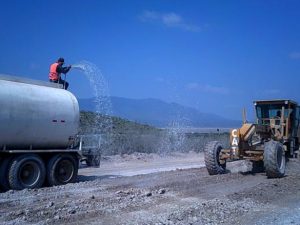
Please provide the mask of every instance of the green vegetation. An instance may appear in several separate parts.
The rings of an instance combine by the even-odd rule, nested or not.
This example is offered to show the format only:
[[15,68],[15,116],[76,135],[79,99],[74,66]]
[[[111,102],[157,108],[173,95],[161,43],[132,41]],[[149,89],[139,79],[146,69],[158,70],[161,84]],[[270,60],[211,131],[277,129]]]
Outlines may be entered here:
[[91,112],[81,112],[80,117],[80,134],[88,134],[95,133],[97,127],[101,126],[101,132],[96,132],[101,134],[102,138],[101,146],[102,154],[106,155],[123,154],[129,154],[134,152],[153,153],[166,154],[175,151],[185,152],[192,151],[199,152],[203,150],[206,143],[213,140],[217,140],[221,142],[224,147],[228,147],[229,137],[229,133],[185,133],[171,132],[166,129],[160,129],[152,126],[141,124],[117,117],[109,117],[101,115],[97,116],[98,120],[102,121],[99,125],[96,121],[96,114]]
[[[102,115],[98,115],[98,120],[103,121],[110,121],[108,122],[103,122],[102,126],[108,125],[106,126],[112,126],[110,127],[102,127],[105,132],[107,129],[111,129],[112,134],[134,133],[144,134],[145,133],[159,132],[162,130],[161,129],[153,127],[153,126],[142,124],[124,119],[117,117],[110,116],[112,117],[110,117]],[[95,123],[96,119],[96,113],[91,112],[81,111],[80,116],[80,134],[84,134],[91,133],[96,128],[97,124]],[[111,124],[108,123],[111,122]]]

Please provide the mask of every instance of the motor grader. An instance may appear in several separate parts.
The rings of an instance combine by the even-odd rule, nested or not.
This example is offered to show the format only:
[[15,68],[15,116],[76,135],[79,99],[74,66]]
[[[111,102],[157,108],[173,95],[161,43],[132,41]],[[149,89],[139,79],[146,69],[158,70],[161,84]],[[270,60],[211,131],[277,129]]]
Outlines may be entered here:
[[289,100],[269,100],[265,101],[254,101],[254,104],[256,112],[256,123],[248,123],[245,118],[245,113],[242,127],[238,129],[232,129],[230,133],[230,149],[224,149],[218,141],[209,142],[205,147],[205,162],[207,170],[210,175],[222,174],[227,172],[226,167],[226,162],[237,160],[251,160],[254,172],[265,171],[268,178],[279,178],[284,176],[285,174],[286,161],[290,158],[297,157],[299,151],[300,131],[300,107],[295,101]]

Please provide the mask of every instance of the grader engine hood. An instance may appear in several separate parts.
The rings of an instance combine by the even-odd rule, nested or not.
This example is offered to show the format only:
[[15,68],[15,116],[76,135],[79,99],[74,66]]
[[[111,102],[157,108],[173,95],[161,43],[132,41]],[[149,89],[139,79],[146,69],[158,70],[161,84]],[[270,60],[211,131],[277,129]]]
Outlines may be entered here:
[[233,157],[239,157],[239,151],[241,142],[246,142],[252,137],[255,132],[256,129],[254,124],[248,124],[246,123],[245,125],[244,123],[240,129],[235,129],[231,130],[230,137],[231,152]]

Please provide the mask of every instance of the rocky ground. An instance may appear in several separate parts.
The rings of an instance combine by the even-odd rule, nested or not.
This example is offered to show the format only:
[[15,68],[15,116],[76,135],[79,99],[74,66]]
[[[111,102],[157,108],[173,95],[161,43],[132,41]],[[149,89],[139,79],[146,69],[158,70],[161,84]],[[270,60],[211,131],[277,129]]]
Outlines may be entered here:
[[[114,170],[104,173],[94,173],[97,175],[91,175],[91,171],[101,171],[101,167],[97,169],[81,169],[78,183],[55,187],[49,187],[33,190],[11,191],[0,193],[0,224],[98,224],[109,225],[134,224],[138,225],[147,224],[175,224],[180,225],[199,224],[300,224],[300,160],[294,158],[288,164],[286,177],[279,179],[267,179],[264,173],[253,174],[249,172],[249,164],[242,162],[235,162],[227,165],[232,172],[224,175],[209,176],[205,167],[185,169],[178,169],[171,171],[166,171],[130,176],[111,176]],[[137,155],[105,159],[103,166],[111,164],[123,163],[131,166],[140,162],[148,163],[158,167],[170,161],[182,158],[188,163],[199,160],[199,165],[203,165],[203,155],[190,153],[186,156],[180,155],[162,159],[156,155]],[[163,164],[154,164],[160,160]],[[138,167],[136,174],[141,169]]]

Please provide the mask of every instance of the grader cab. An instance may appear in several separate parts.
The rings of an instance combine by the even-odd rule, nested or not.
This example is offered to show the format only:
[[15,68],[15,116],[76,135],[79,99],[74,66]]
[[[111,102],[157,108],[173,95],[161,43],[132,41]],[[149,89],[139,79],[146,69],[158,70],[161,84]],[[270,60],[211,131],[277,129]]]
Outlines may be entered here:
[[232,130],[230,136],[230,149],[224,149],[219,142],[215,141],[208,143],[205,148],[205,161],[206,167],[210,175],[226,173],[226,162],[229,161],[242,159],[251,160],[253,167],[253,171],[260,171],[265,170],[266,174],[269,178],[277,178],[285,176],[286,159],[290,158],[297,157],[299,151],[300,131],[300,108],[296,102],[289,100],[271,100],[267,101],[255,101],[254,103],[256,111],[256,123],[248,123],[245,118],[241,128]]

